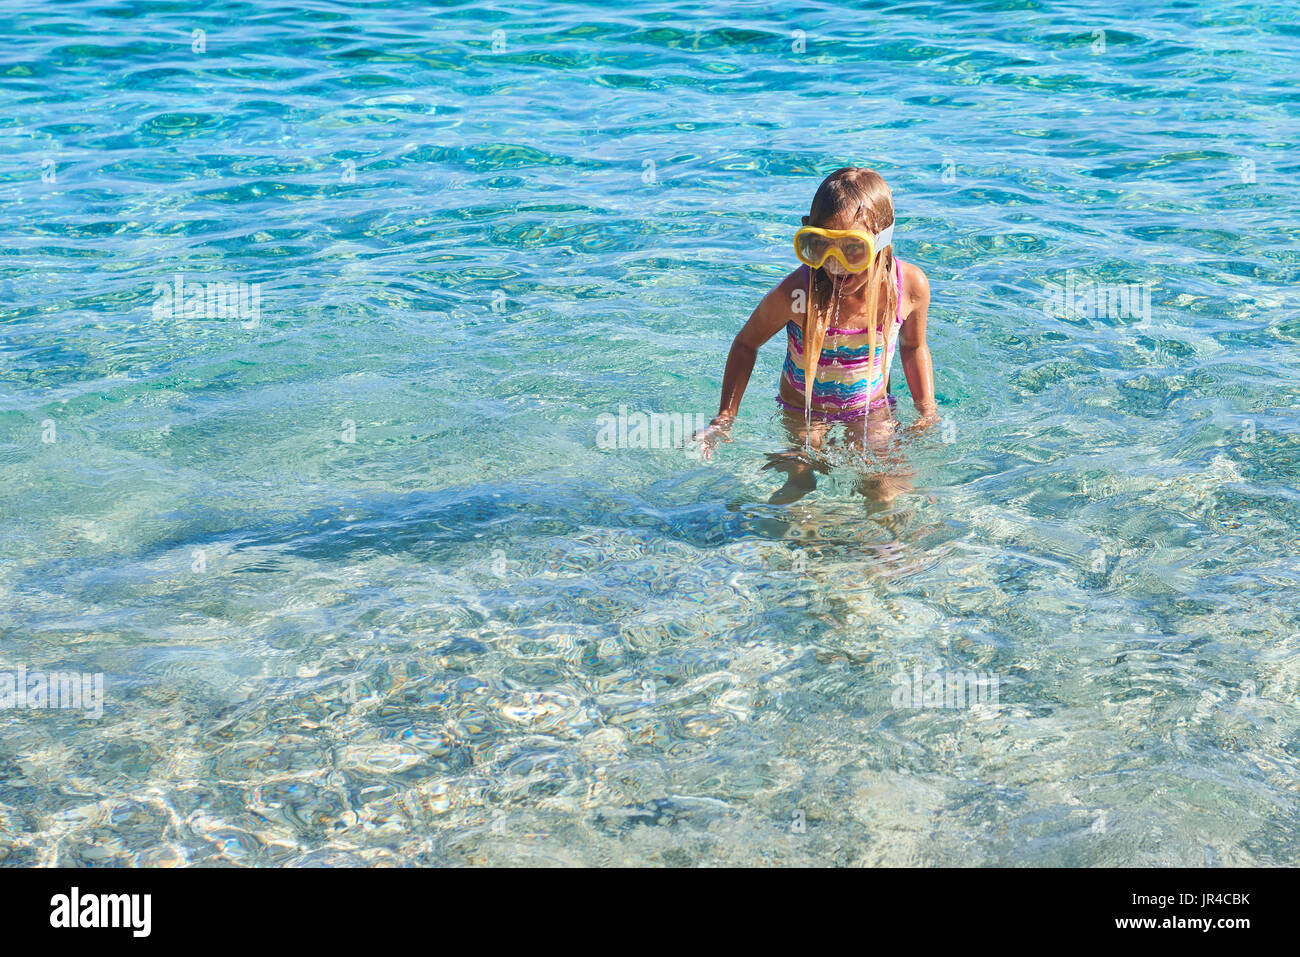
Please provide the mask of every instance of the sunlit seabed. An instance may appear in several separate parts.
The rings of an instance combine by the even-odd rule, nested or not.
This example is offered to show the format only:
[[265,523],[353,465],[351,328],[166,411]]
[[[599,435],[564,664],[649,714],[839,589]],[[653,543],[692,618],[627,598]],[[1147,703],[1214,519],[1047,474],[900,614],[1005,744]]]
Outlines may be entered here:
[[[1297,281],[1296,30],[1288,11],[1246,3],[1170,4],[1109,22],[1086,4],[763,5],[660,2],[625,11],[595,4],[242,4],[198,12],[139,3],[2,4],[0,319],[0,666],[105,674],[105,714],[0,711],[0,860],[7,864],[596,864],[1215,865],[1296,863],[1300,826],[1300,616],[1297,612]],[[761,353],[733,441],[706,463],[678,449],[600,449],[596,417],[631,412],[712,413],[729,340],[762,294],[793,266],[788,240],[820,177],[844,162],[878,167],[894,186],[900,257],[923,265],[932,284],[930,340],[944,425],[895,448],[917,489],[884,508],[858,495],[859,470],[842,461],[798,504],[767,504],[781,479],[760,467],[788,444],[774,408],[780,342]],[[1150,283],[1148,319],[1047,315],[1046,289],[1069,273],[1101,283]],[[179,271],[186,281],[260,284],[260,318],[172,316],[152,308]],[[898,708],[893,677],[917,671],[997,675],[1000,699],[968,708]],[[914,415],[897,368],[900,420]]]

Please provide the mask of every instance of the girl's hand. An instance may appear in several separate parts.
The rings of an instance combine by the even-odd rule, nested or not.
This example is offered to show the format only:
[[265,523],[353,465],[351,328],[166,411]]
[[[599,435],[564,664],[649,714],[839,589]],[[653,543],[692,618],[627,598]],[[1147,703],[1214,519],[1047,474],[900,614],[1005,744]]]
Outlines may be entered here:
[[937,412],[937,409],[930,409],[921,412],[917,419],[912,423],[906,427],[905,432],[910,435],[921,435],[940,421],[940,417]]
[[692,443],[697,446],[702,460],[710,458],[718,445],[722,443],[731,441],[729,434],[731,425],[734,421],[734,416],[720,415],[714,418],[708,428],[698,431],[692,438]]

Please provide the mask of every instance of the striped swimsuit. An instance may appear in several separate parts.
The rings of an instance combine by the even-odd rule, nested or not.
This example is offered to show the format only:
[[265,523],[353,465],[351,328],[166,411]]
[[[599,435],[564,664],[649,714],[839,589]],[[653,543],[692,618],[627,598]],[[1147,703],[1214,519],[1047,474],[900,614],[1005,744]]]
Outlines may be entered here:
[[[901,272],[899,261],[895,256],[895,267],[898,301],[895,320],[887,331],[878,327],[877,333],[875,374],[869,383],[866,374],[869,364],[868,329],[827,328],[813,386],[812,413],[821,419],[840,420],[860,418],[870,411],[892,403],[893,397],[886,394],[886,386],[897,343],[897,330],[903,321],[901,313]],[[802,339],[803,331],[799,323],[790,320],[787,324],[788,344],[782,376],[797,394],[804,395],[804,381]],[[803,412],[803,405],[796,406],[777,396],[781,406]]]

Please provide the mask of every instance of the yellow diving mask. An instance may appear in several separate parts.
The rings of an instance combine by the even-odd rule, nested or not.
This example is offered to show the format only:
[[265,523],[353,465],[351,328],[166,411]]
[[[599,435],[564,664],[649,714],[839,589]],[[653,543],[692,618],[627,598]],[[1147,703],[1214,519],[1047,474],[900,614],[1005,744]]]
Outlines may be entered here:
[[891,245],[893,228],[893,224],[875,235],[861,230],[830,230],[817,227],[805,226],[797,231],[793,239],[798,260],[814,269],[822,268],[829,258],[835,258],[848,272],[857,273],[866,269],[873,263],[878,252]]

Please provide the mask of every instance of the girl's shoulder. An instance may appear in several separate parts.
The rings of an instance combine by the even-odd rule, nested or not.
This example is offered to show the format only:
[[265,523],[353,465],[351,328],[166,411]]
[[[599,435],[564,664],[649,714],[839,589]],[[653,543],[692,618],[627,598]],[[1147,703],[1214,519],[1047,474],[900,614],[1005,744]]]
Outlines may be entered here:
[[740,334],[748,344],[756,348],[760,346],[791,322],[801,322],[803,306],[806,296],[806,283],[801,278],[801,270],[796,269],[790,273],[764,296]]
[[809,281],[807,267],[801,265],[788,274],[769,292],[768,297],[783,306],[790,314],[789,318],[794,319],[802,310],[802,303],[807,294]]
[[905,318],[913,312],[918,307],[928,304],[930,296],[928,279],[922,269],[915,264],[899,259],[901,287],[901,314]]

